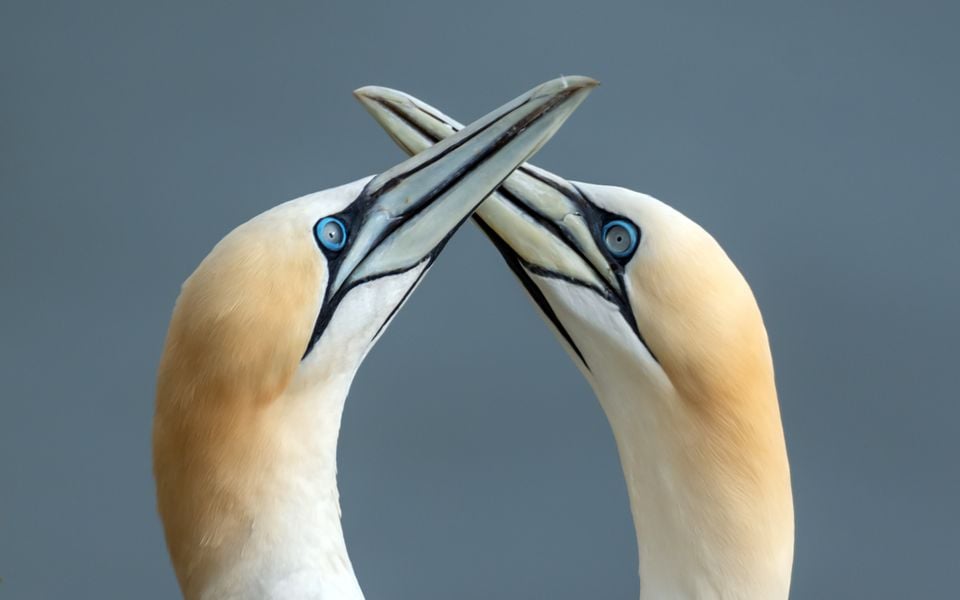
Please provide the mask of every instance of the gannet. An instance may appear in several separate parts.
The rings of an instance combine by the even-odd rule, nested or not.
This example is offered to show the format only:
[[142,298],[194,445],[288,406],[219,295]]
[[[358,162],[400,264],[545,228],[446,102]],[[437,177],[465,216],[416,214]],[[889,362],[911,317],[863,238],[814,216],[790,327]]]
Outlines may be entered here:
[[499,108],[439,145],[381,174],[284,203],[236,228],[217,244],[184,284],[173,313],[159,370],[153,434],[153,459],[158,505],[169,551],[182,592],[187,599],[314,599],[351,600],[363,598],[343,539],[336,474],[336,448],[344,401],[360,363],[436,258],[448,238],[492,189],[550,138],[596,83],[580,77],[547,82]]
[[[572,182],[530,165],[523,165],[480,207],[473,217],[497,248],[592,387],[612,427],[626,481],[637,539],[642,599],[709,598],[775,600],[788,597],[792,567],[794,526],[790,476],[768,339],[758,307],[748,283],[715,240],[691,219],[652,197],[623,188]],[[369,86],[354,93],[403,150],[415,155],[460,129],[460,125],[437,109],[405,93]]]

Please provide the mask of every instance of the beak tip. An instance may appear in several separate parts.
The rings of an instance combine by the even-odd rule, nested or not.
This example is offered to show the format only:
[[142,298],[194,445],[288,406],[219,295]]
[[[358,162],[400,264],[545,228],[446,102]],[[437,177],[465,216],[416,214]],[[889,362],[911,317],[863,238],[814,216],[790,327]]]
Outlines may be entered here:
[[364,86],[353,90],[353,95],[357,100],[364,104],[376,101],[380,89],[376,86]]
[[380,86],[371,85],[361,87],[353,91],[353,95],[365,109],[380,122],[380,115],[387,111],[390,105],[401,109],[410,104],[410,100],[408,96],[402,92],[389,88]]
[[592,88],[597,87],[601,84],[598,80],[585,76],[571,76],[562,78],[568,86],[579,88]]
[[[369,85],[355,89],[352,95],[369,111],[375,114],[384,109],[381,105],[391,104],[400,107],[413,103],[412,98],[400,91],[385,87],[373,85]],[[600,85],[599,81],[590,77],[582,76],[562,76],[542,84],[530,92],[528,98],[540,98],[553,95],[568,90],[576,95],[583,97],[594,88]]]
[[592,78],[583,76],[562,76],[546,82],[531,91],[529,97],[534,99],[557,95],[565,92],[569,94],[586,94],[599,85],[598,81]]

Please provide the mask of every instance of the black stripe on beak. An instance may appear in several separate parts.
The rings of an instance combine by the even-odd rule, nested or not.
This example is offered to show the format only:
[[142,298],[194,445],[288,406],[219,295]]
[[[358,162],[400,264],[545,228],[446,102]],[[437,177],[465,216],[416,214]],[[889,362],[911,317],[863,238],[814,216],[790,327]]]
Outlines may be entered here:
[[478,215],[474,215],[474,220],[498,250],[511,270],[527,291],[529,295],[582,362],[587,370],[590,371],[590,367],[583,354],[563,325],[541,290],[530,277],[526,269],[526,265],[521,257]]

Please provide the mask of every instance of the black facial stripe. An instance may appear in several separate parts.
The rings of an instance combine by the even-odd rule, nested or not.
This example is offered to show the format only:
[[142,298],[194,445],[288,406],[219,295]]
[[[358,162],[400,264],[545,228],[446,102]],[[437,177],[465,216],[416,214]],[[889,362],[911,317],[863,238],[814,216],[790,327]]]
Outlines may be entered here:
[[[569,184],[583,197],[586,206],[596,212],[597,216],[589,221],[597,227],[595,236],[599,241],[601,234],[600,223],[605,223],[615,219],[626,219],[621,215],[617,215],[601,208],[588,199],[587,195],[574,183]],[[659,364],[661,363],[645,339],[639,328],[632,310],[625,298],[618,305],[621,313],[651,357]],[[626,295],[626,286],[623,267],[632,257],[635,251],[622,257],[614,257],[606,248],[604,244],[597,244],[611,259],[610,263],[620,267],[613,270],[620,288]],[[638,246],[642,235],[639,227],[637,227],[638,235]]]
[[559,280],[585,288],[598,294],[616,307],[638,339],[653,359],[659,364],[659,361],[640,331],[630,308],[622,303],[619,298],[607,296],[595,286],[575,278],[563,275],[529,263],[520,258],[518,258],[522,265],[533,274],[546,278]]
[[615,296],[608,293],[607,289],[603,289],[574,277],[559,273],[531,263],[525,260],[522,257],[518,259],[529,272],[542,277],[559,280],[587,289],[595,293],[612,304],[619,305],[619,299]]
[[[493,120],[470,136],[451,146],[436,156],[396,176],[372,193],[369,182],[348,210],[356,216],[356,226],[351,226],[351,230],[359,229],[364,223],[371,207],[383,194],[397,186],[400,182],[446,156],[490,127],[497,120]],[[384,228],[357,263],[358,265],[368,258],[371,252],[405,222],[413,218],[460,179],[476,168],[476,160],[444,180],[428,194],[412,205],[398,218],[392,226]],[[344,247],[337,256],[337,267],[348,249]],[[502,145],[502,138],[494,141],[498,150]],[[328,285],[332,285],[334,279],[332,275]]]
[[[498,249],[511,269],[544,313],[574,350],[589,370],[589,366],[550,306],[542,292],[530,278],[525,269],[540,276],[563,280],[569,283],[582,286],[593,291],[616,306],[623,317],[652,358],[660,363],[641,333],[629,304],[617,291],[610,288],[605,277],[586,256],[579,244],[568,236],[553,222],[545,219],[502,185],[497,191],[508,201],[562,241],[591,269],[605,286],[603,290],[585,282],[526,263],[475,213],[472,217]],[[519,165],[518,170],[562,194],[585,213],[582,217],[592,226],[594,238],[599,240],[602,233],[602,224],[623,217],[601,209],[587,199],[587,195],[577,186],[565,180],[555,180],[525,165]],[[379,104],[431,143],[438,143],[440,138],[422,127],[390,103],[377,100]],[[602,244],[596,244],[606,256],[621,290],[626,290],[623,276],[623,265],[633,256],[615,257]],[[417,109],[444,125],[456,130],[449,122],[417,105]],[[408,151],[412,150],[399,141],[394,140]]]
[[605,224],[615,220],[627,221],[635,227],[638,235],[637,247],[642,240],[643,233],[640,227],[636,225],[633,221],[624,215],[613,213],[602,208],[592,201],[586,193],[574,183],[569,184],[580,197],[579,204],[590,214],[585,215],[593,230],[594,237],[598,240],[598,247],[614,268],[618,275],[622,275],[623,267],[632,257],[635,251],[621,256],[614,255],[606,248],[605,244],[599,243],[602,238],[602,229]]
[[501,254],[508,266],[527,291],[529,295],[539,307],[543,313],[573,350],[586,369],[590,371],[590,367],[584,356],[567,331],[539,287],[531,279],[525,270],[520,258],[506,242],[479,216],[475,214],[473,218],[481,229],[493,243]]
[[418,276],[414,282],[407,290],[404,294],[400,302],[396,304],[390,313],[377,330],[371,340],[376,340],[392,319],[404,304],[409,297],[419,284],[429,269],[431,265],[427,264]]
[[411,266],[383,272],[359,279],[337,291],[323,307],[315,324],[314,330],[303,357],[306,357],[320,338],[339,304],[349,291],[359,286],[383,277],[395,276],[404,273],[425,263],[423,270],[416,280],[407,291],[399,304],[395,307],[387,318],[381,325],[373,339],[387,326],[408,296],[417,286],[445,246],[462,224],[469,217],[465,217],[457,225],[452,228],[424,258]]
[[[503,132],[479,153],[474,156],[462,167],[449,175],[402,214],[389,226],[384,228],[356,264],[361,265],[378,246],[404,224],[409,222],[490,157],[516,138],[526,128],[565,101],[575,90],[570,90],[558,94]],[[396,176],[375,191],[370,191],[370,181],[364,188],[357,199],[339,216],[354,232],[362,227],[371,208],[379,198],[406,178],[433,164],[496,124],[500,119],[492,119],[489,123],[433,157]],[[314,329],[303,356],[307,355],[318,341],[339,304],[349,291],[358,285],[380,277],[404,272],[420,264],[423,260],[400,270],[375,275],[343,286],[331,295],[330,290],[337,277],[342,260],[349,252],[351,235],[345,247],[334,255],[326,251],[329,266],[327,288],[323,298],[329,298],[323,305],[315,323]],[[449,239],[467,217],[465,216],[423,259],[432,262]],[[511,112],[532,101],[528,100],[513,109]],[[497,187],[507,177],[509,172],[498,182]],[[424,269],[429,269],[429,262]]]
[[[658,364],[659,361],[640,331],[629,303],[624,294],[626,289],[623,274],[623,263],[610,261],[620,289],[622,293],[609,287],[604,277],[600,275],[575,244],[550,221],[529,208],[515,196],[499,189],[504,198],[532,217],[536,223],[551,232],[562,241],[599,275],[598,280],[604,284],[604,289],[600,289],[589,283],[528,263],[518,256],[516,258],[527,270],[540,276],[562,280],[591,290],[616,306],[626,322],[649,354]],[[562,193],[583,210],[595,213],[583,215],[595,230],[594,237],[599,240],[600,231],[598,224],[620,217],[596,207],[579,188],[572,184],[572,190],[567,190],[552,184],[547,180],[530,171],[524,170],[530,175]]]
[[586,256],[585,252],[577,241],[570,236],[552,220],[545,218],[507,189],[507,186],[501,186],[497,191],[502,197],[528,216],[538,225],[548,230],[552,235],[565,243],[595,275],[600,282],[605,286],[604,290],[593,288],[598,293],[606,298],[611,300],[617,296],[617,292],[608,286],[606,278]]
[[[460,169],[451,173],[427,194],[421,198],[407,210],[390,226],[384,229],[357,264],[361,264],[377,246],[403,224],[411,220],[479,166],[517,137],[521,131],[565,101],[574,92],[570,90],[559,94],[501,134],[481,152],[472,157],[470,161]],[[500,119],[494,119],[460,142],[451,146],[436,156],[395,177],[374,192],[368,192],[369,183],[360,196],[367,196],[361,204],[365,214],[381,195],[398,184],[402,180],[415,174],[427,166],[436,162],[495,124]],[[527,101],[512,110],[516,109],[531,101]]]
[[[420,261],[411,266],[385,272],[361,279],[344,286],[339,290],[327,301],[322,306],[306,349],[302,358],[307,356],[319,340],[328,325],[341,301],[350,291],[359,286],[383,277],[399,275],[411,270],[427,261],[423,271],[405,295],[404,300],[409,295],[432,264],[440,250],[436,250],[431,252]],[[390,321],[398,309],[399,305],[393,310],[377,332],[374,339]]]
[[[562,194],[583,212],[583,217],[593,230],[594,238],[599,241],[602,237],[602,228],[604,224],[614,220],[630,220],[625,217],[602,209],[589,199],[587,195],[576,184],[567,181],[559,182],[531,169],[521,166],[519,170]],[[615,257],[604,245],[598,242],[597,246],[607,258],[614,272],[618,275],[622,273],[623,266],[632,258],[633,253]],[[566,235],[562,237],[572,247],[573,245]],[[638,226],[637,231],[642,235]]]
[[[569,238],[561,228],[551,221],[545,219],[517,197],[512,191],[508,190],[506,185],[501,185],[497,192],[518,209],[529,216],[540,225],[548,229],[554,236],[563,240],[594,273],[599,281],[606,283],[605,277],[586,256],[584,250],[575,239]],[[525,165],[520,165],[517,170],[522,172],[561,193],[577,206],[583,206],[585,202],[581,190],[564,187],[560,182],[549,179]],[[436,143],[442,139],[420,126],[417,122],[410,119],[392,103],[377,100],[378,104],[406,124],[429,142]],[[592,286],[588,286],[603,297],[613,302],[616,292],[608,287],[605,291]],[[418,106],[418,109],[445,126],[457,130],[451,125],[436,115]],[[577,283],[581,285],[588,285],[583,282],[567,278],[572,283]],[[395,140],[399,145],[404,146],[399,140]],[[476,222],[480,223],[481,219],[476,217]]]
[[[606,278],[585,255],[584,251],[576,241],[565,234],[560,227],[553,222],[545,219],[520,199],[503,184],[496,192],[501,195],[518,209],[529,216],[540,225],[546,228],[556,237],[562,239],[595,274],[599,280],[605,283]],[[520,165],[517,170],[522,172],[561,193],[577,206],[585,205],[584,199],[578,189],[572,189],[564,186],[559,182],[549,179],[525,165]],[[420,126],[417,122],[409,118],[392,103],[377,100],[378,104],[403,122],[429,142],[434,143],[439,142],[441,138]],[[615,291],[610,289],[602,290],[592,286],[588,286],[597,293],[611,301],[615,295]],[[454,127],[436,115],[418,106],[419,110],[445,126],[456,131]],[[570,279],[571,283],[577,283],[581,285],[589,285],[582,282]],[[481,218],[475,217],[476,222],[481,223]],[[400,140],[395,140],[402,146]]]

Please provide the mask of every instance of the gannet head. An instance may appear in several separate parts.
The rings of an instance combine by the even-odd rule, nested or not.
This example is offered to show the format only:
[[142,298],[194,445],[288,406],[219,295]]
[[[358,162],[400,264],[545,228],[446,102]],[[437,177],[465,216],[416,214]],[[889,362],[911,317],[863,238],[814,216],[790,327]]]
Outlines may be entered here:
[[[316,514],[313,486],[328,481],[335,505],[335,450],[343,399],[360,362],[436,258],[451,235],[491,190],[550,138],[596,83],[588,78],[545,83],[486,116],[446,142],[379,175],[287,202],[258,216],[232,231],[214,248],[184,284],[174,310],[159,371],[154,426],[154,467],[159,507],[171,556],[185,595],[194,597],[224,565],[268,548],[281,553],[285,536],[302,541],[317,526],[297,519],[329,519],[332,523],[305,549],[297,548],[290,562],[303,561],[305,569],[316,563],[346,561],[345,553],[323,555],[338,544],[339,514]],[[263,542],[257,550],[248,547],[255,534]]]
[[757,303],[745,279],[714,238],[693,221],[653,197],[622,188],[562,181],[532,168],[503,186],[507,190],[475,214],[597,393],[613,428],[628,482],[641,557],[641,585],[652,598],[677,595],[786,598],[791,578],[794,528],[790,479],[768,339]]
[[[732,597],[785,597],[789,585],[793,547],[793,516],[789,474],[768,339],[756,301],[743,276],[712,236],[686,216],[652,197],[622,188],[571,182],[530,165],[522,165],[477,211],[474,218],[494,243],[595,390],[614,430],[628,482],[641,556],[642,587],[656,597],[728,595]],[[397,143],[410,153],[420,152],[459,129],[459,124],[433,107],[406,94],[384,88],[363,88],[355,94]]]

